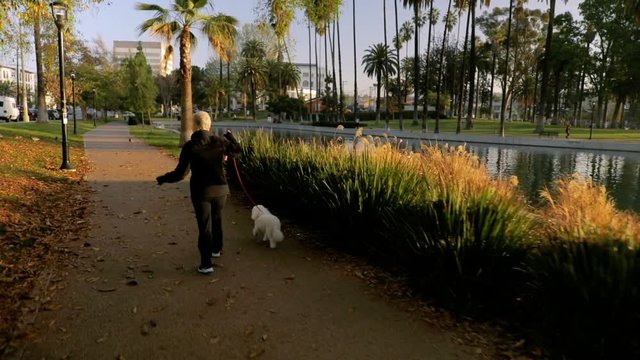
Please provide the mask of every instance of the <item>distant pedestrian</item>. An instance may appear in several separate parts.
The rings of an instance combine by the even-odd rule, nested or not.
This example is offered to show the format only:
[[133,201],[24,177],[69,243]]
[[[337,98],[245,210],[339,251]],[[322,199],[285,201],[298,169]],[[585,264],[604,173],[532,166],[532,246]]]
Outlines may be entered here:
[[193,119],[196,131],[192,134],[191,139],[184,144],[181,151],[178,164],[174,170],[156,178],[158,185],[165,183],[174,183],[180,181],[191,171],[190,187],[191,199],[195,211],[199,233],[198,238],[198,247],[200,254],[200,264],[196,270],[204,275],[214,272],[211,257],[220,257],[223,245],[223,237],[221,213],[229,193],[225,169],[225,157],[232,156],[240,151],[240,146],[228,129],[223,138],[209,132],[211,124],[211,119],[208,113],[200,111],[194,115]]
[[570,135],[571,124],[570,121],[565,121],[565,130],[566,136],[564,137],[568,139]]

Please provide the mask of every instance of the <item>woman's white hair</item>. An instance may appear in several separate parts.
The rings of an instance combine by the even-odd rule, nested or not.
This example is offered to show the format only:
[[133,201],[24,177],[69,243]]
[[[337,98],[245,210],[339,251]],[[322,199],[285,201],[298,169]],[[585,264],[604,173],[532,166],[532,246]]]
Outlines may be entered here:
[[195,126],[195,130],[209,130],[211,126],[211,120],[210,116],[207,112],[203,111],[199,111],[195,113],[193,117],[193,121]]

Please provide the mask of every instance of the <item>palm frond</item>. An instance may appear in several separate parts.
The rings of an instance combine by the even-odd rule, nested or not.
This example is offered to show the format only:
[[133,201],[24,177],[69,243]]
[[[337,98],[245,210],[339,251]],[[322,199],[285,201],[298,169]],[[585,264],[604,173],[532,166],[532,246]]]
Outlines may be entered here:
[[237,34],[236,24],[238,24],[238,20],[231,16],[224,14],[216,14],[218,15],[203,17],[202,19],[203,23],[202,27],[202,31],[205,35],[216,52],[223,60],[228,61],[230,57],[230,53],[235,49],[235,41]]

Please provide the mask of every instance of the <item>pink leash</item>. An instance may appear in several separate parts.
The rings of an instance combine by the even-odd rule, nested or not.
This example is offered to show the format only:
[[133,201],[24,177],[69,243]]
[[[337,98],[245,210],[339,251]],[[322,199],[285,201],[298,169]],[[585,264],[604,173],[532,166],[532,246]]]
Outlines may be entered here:
[[233,162],[237,177],[238,180],[245,194],[254,206],[256,205],[256,203],[250,195],[245,186],[241,178],[239,170],[236,159],[236,157],[232,157]]

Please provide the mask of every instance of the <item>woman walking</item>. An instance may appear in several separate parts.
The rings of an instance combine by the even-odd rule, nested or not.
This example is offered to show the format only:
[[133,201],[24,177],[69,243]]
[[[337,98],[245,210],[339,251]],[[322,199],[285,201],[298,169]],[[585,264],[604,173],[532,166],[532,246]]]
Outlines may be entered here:
[[191,199],[195,211],[199,234],[198,239],[198,247],[200,254],[200,264],[196,270],[203,274],[209,274],[214,271],[211,257],[220,257],[223,244],[223,237],[221,213],[229,193],[225,169],[225,156],[232,156],[240,151],[240,147],[229,129],[222,137],[210,133],[211,119],[208,113],[201,111],[195,114],[193,119],[196,131],[192,134],[191,139],[184,144],[181,151],[178,164],[174,170],[156,178],[158,185],[165,183],[174,183],[180,181],[191,171],[190,187]]

